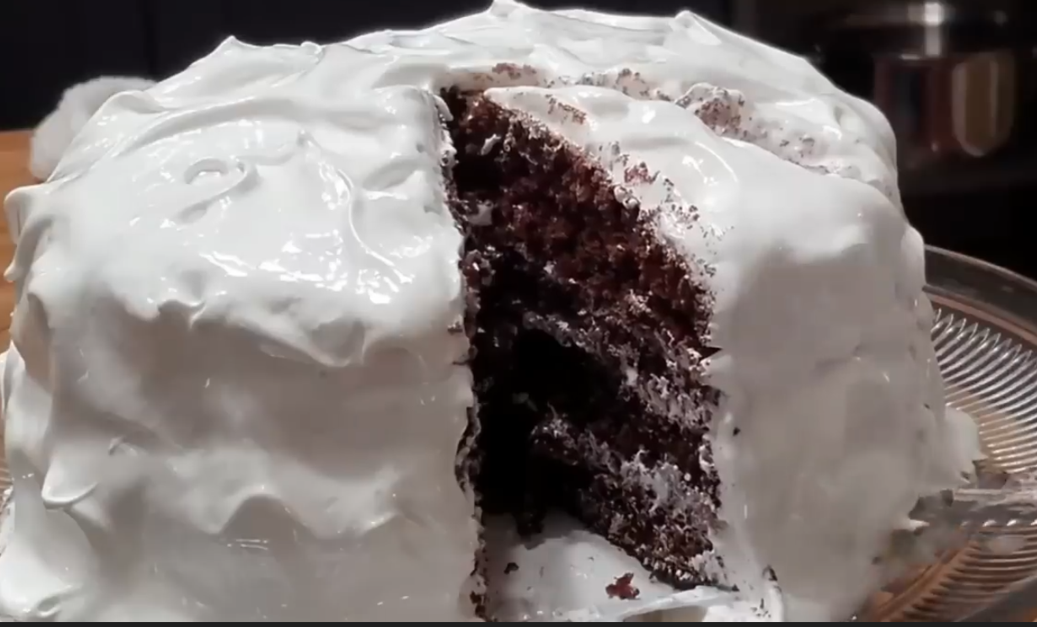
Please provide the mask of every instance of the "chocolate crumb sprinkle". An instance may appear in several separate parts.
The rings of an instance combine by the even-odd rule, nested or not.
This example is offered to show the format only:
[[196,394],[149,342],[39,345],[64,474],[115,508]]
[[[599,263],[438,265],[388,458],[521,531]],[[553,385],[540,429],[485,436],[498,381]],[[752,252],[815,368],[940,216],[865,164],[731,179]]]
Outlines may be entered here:
[[627,573],[617,578],[614,583],[606,586],[606,592],[610,598],[617,598],[623,600],[633,600],[639,598],[640,590],[632,585],[632,581],[634,577],[633,573]]

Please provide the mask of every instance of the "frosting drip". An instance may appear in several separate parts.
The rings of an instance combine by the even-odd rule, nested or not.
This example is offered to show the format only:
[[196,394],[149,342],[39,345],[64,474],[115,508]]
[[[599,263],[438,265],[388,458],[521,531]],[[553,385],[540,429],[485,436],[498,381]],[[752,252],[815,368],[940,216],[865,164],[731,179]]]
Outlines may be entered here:
[[[693,262],[716,297],[710,382],[725,393],[714,429],[714,453],[724,488],[725,529],[715,538],[726,578],[750,597],[773,605],[774,572],[791,619],[842,619],[883,575],[873,559],[920,495],[956,485],[970,465],[969,446],[953,448],[930,344],[921,237],[907,225],[897,197],[893,133],[875,108],[840,92],[804,61],[725,31],[686,12],[672,19],[609,16],[585,11],[543,12],[502,0],[487,11],[420,31],[373,33],[342,44],[256,47],[230,40],[187,70],[143,92],[124,92],[108,101],[78,136],[47,183],[13,192],[5,207],[19,246],[8,276],[17,283],[18,301],[3,378],[3,404],[16,514],[0,564],[0,606],[9,616],[35,620],[468,620],[473,616],[467,592],[478,535],[471,498],[456,483],[454,464],[472,397],[466,339],[447,330],[464,316],[458,232],[445,205],[441,169],[452,153],[440,124],[442,87],[485,89],[494,101],[533,118],[603,161],[634,200],[656,213],[657,232]],[[620,156],[643,163],[654,177],[628,185]]]

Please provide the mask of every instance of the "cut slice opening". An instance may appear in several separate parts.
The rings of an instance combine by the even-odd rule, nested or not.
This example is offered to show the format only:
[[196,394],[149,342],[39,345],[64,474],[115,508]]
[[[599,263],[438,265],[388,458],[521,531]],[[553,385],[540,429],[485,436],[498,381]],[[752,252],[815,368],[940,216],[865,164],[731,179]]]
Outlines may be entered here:
[[448,173],[452,208],[465,236],[462,266],[470,300],[466,328],[473,347],[470,360],[477,400],[471,419],[469,442],[462,449],[459,472],[474,490],[483,516],[511,515],[522,533],[536,534],[549,510],[563,511],[641,562],[654,577],[683,589],[712,581],[695,567],[696,558],[711,549],[709,534],[719,504],[707,430],[716,392],[704,384],[698,364],[707,352],[708,295],[694,282],[686,261],[670,251],[653,233],[648,216],[635,204],[618,202],[611,177],[603,168],[540,125],[475,93],[444,92],[452,118],[447,124],[457,155]]

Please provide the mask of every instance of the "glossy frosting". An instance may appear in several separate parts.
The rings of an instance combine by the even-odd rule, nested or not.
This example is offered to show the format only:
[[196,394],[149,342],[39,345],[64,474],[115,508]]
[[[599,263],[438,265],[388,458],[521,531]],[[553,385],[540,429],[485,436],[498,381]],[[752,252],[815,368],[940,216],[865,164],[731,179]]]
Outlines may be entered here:
[[468,595],[477,535],[471,498],[455,482],[454,462],[472,395],[464,337],[446,332],[464,313],[458,232],[444,203],[441,164],[451,158],[437,90],[451,86],[489,89],[492,100],[528,114],[619,172],[618,155],[627,155],[660,176],[620,190],[654,214],[658,234],[693,259],[716,296],[710,381],[725,393],[714,427],[715,462],[723,483],[723,529],[715,540],[726,567],[712,566],[770,618],[842,619],[885,574],[875,562],[920,495],[959,485],[975,454],[975,433],[947,419],[931,347],[921,239],[904,218],[897,193],[892,132],[875,108],[841,93],[802,60],[755,43],[685,13],[671,19],[618,17],[580,11],[549,13],[498,1],[487,12],[421,31],[376,33],[337,45],[253,47],[231,40],[184,72],[148,90],[116,95],[92,118],[46,183],[14,192],[5,207],[20,246],[9,272],[19,296],[2,383],[8,458],[15,480],[13,524],[0,563],[0,609],[25,620],[465,620],[473,617]]

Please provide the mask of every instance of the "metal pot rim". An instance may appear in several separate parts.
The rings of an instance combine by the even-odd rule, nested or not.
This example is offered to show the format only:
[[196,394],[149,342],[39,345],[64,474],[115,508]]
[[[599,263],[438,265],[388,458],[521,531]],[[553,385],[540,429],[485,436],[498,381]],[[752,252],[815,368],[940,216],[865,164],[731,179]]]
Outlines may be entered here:
[[870,3],[860,2],[848,10],[823,13],[809,25],[806,33],[817,48],[823,50],[840,50],[873,54],[905,54],[921,58],[930,58],[998,48],[1032,47],[1037,41],[1037,3],[1012,0],[912,0],[904,1],[879,0]]

